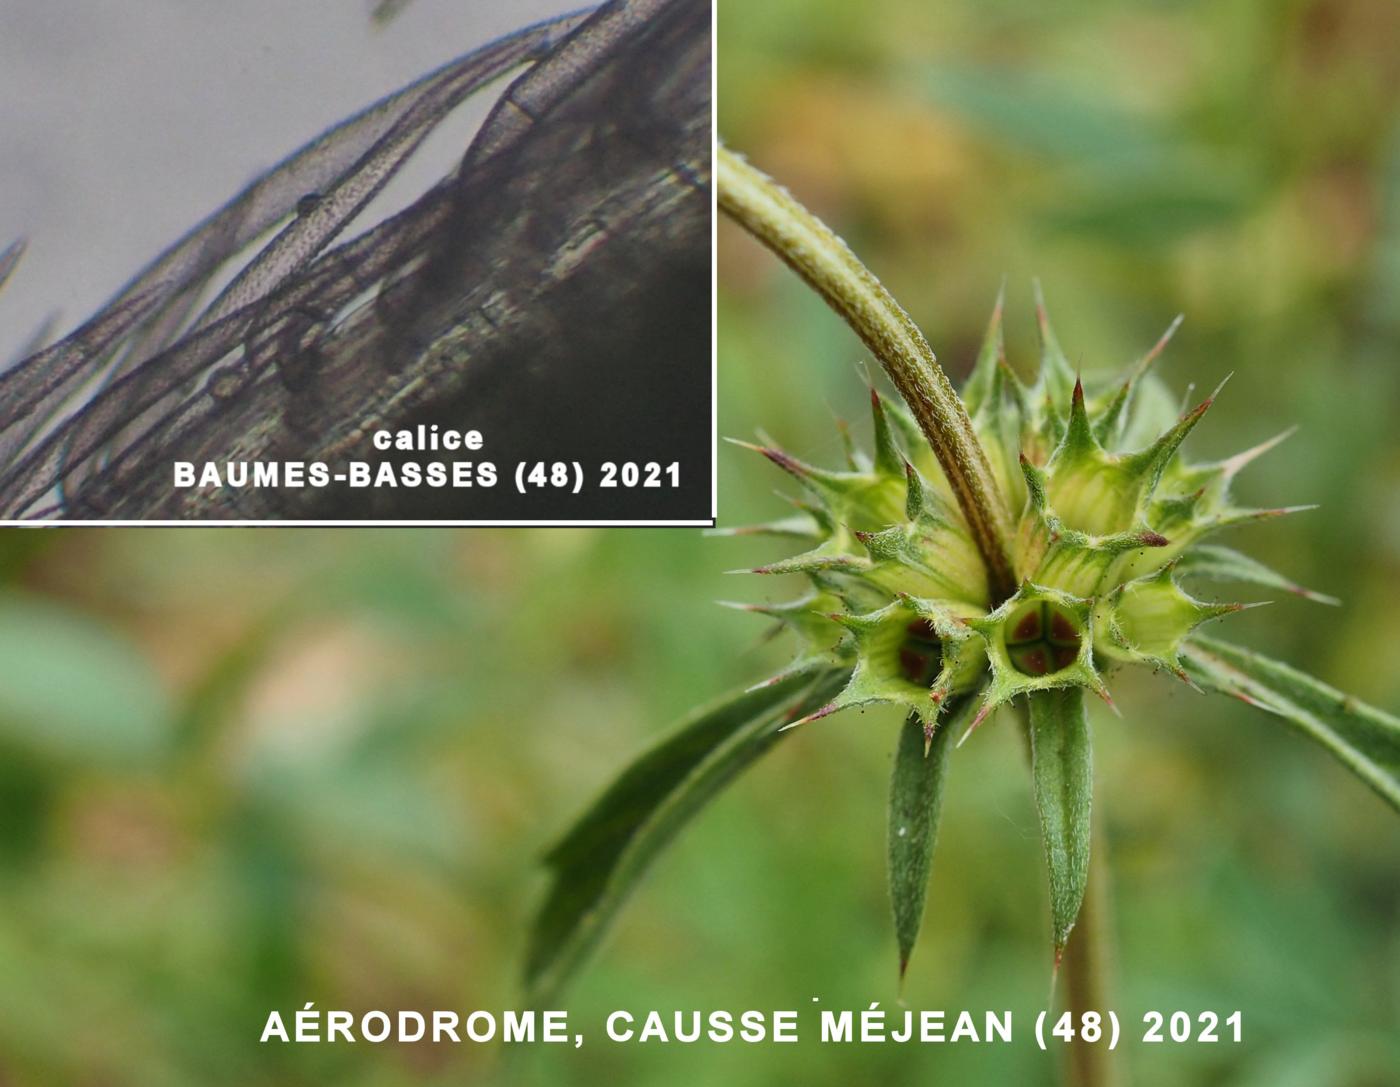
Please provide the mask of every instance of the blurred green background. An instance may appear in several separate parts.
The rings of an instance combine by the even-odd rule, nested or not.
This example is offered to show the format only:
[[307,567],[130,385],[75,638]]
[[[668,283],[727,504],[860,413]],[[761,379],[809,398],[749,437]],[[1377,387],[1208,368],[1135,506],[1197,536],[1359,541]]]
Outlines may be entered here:
[[[1011,728],[989,727],[956,756],[925,923],[905,995],[911,1007],[1014,1009],[1020,1038],[1014,1047],[609,1046],[599,1027],[610,1009],[860,1007],[898,997],[883,869],[885,783],[898,720],[876,712],[839,717],[797,734],[741,781],[664,858],[571,998],[573,1018],[590,1036],[580,1051],[534,1053],[507,1068],[473,1047],[257,1045],[269,1009],[510,1008],[530,912],[542,888],[536,856],[638,748],[694,703],[776,668],[788,647],[713,599],[780,599],[788,588],[721,572],[782,555],[779,542],[709,539],[694,531],[4,531],[0,539],[0,1084],[641,1084],[1054,1083],[1057,1064],[1028,1039],[1050,972],[1043,867],[1022,752]],[[1320,501],[1323,510],[1241,533],[1235,541],[1302,582],[1345,599],[1342,610],[1290,600],[1233,619],[1228,631],[1392,711],[1400,707],[1400,379],[1399,7],[1390,0],[1189,3],[723,2],[719,6],[720,131],[836,226],[914,314],[952,374],[965,372],[1003,275],[1013,364],[1034,357],[1029,277],[1041,276],[1066,350],[1089,372],[1134,359],[1179,310],[1188,316],[1160,371],[1180,388],[1236,373],[1190,450],[1223,455],[1300,422],[1302,432],[1245,475],[1242,498],[1260,504]],[[1244,706],[1199,697],[1166,680],[1123,676],[1115,687],[1125,718],[1096,720],[1099,797],[1113,859],[1120,973],[1116,1008],[1131,1021],[1148,1008],[1245,1012],[1245,1045],[1124,1047],[1135,1084],[1357,1087],[1395,1083],[1400,1051],[1400,825],[1382,803],[1322,753]],[[746,438],[758,427],[813,461],[839,457],[833,413],[863,425],[862,351],[853,337],[773,259],[727,228],[721,232],[720,428]],[[773,516],[781,477],[750,453],[720,452],[720,519],[730,525]]]

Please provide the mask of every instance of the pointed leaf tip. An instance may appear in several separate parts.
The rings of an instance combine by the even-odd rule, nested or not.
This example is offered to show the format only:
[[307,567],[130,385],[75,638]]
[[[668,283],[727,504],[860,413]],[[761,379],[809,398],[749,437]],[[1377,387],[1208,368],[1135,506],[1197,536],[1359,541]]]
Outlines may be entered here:
[[758,692],[731,696],[695,712],[623,772],[547,855],[551,883],[531,929],[526,971],[530,1002],[537,1006],[554,999],[595,948],[626,899],[657,856],[710,800],[777,742],[771,726],[783,712],[799,712],[832,696],[844,681],[844,672],[830,672],[814,680],[796,675]]
[[[947,770],[951,731],[947,727],[937,730],[929,741],[926,726],[916,712],[907,715],[899,735],[891,777],[888,806],[887,841],[888,882],[898,948],[901,987],[923,920]],[[974,704],[971,698],[958,709],[961,714]]]

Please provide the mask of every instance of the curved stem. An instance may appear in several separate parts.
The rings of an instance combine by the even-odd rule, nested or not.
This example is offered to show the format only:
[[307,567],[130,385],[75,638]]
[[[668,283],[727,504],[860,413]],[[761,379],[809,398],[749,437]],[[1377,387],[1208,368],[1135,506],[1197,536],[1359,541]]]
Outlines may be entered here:
[[986,566],[995,604],[1010,596],[1017,588],[1008,548],[1009,527],[1005,504],[965,409],[920,330],[906,312],[838,236],[800,204],[787,191],[740,156],[721,145],[716,150],[718,206],[775,253],[824,298],[876,356],[913,413],[947,477]]

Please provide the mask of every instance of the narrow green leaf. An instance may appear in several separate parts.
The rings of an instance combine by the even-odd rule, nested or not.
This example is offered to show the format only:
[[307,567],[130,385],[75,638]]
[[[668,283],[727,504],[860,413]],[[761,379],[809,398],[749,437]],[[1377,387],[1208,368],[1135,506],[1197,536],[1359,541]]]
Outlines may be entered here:
[[1183,555],[1177,565],[1177,570],[1182,576],[1199,577],[1214,581],[1231,581],[1277,589],[1294,594],[1319,603],[1337,605],[1341,602],[1336,598],[1304,588],[1251,557],[1227,547],[1206,544],[1194,547]]
[[532,929],[525,974],[529,998],[536,1006],[547,1002],[561,990],[600,940],[616,913],[657,855],[707,802],[785,734],[779,731],[784,721],[803,716],[828,702],[849,681],[848,671],[825,671],[813,679],[810,674],[789,676],[774,684],[727,697],[695,712],[623,772],[544,859],[552,874],[551,885]]
[[1083,901],[1089,868],[1092,788],[1092,762],[1090,732],[1084,705],[1084,690],[1081,686],[1035,692],[1029,696],[1031,746],[1035,799],[1039,814],[1048,869],[1055,957],[1057,967]]
[[899,954],[900,977],[904,975],[923,920],[933,850],[936,842],[948,756],[965,717],[978,703],[971,697],[946,715],[929,741],[919,715],[911,713],[901,728],[890,785],[888,832],[888,876]]
[[1201,686],[1236,697],[1285,719],[1303,733],[1323,745],[1386,800],[1400,811],[1400,719],[1366,704],[1291,667],[1246,649],[1197,635],[1188,642],[1181,656],[1187,672]]

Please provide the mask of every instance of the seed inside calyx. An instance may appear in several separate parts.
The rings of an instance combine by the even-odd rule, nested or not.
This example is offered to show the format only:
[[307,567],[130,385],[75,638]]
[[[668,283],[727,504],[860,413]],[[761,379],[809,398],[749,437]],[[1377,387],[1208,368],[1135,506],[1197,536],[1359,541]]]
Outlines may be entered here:
[[937,677],[942,666],[942,643],[928,619],[918,619],[908,624],[904,641],[899,651],[900,668],[905,679],[919,686],[930,686]]
[[1032,601],[1012,614],[1005,625],[1005,644],[1011,664],[1023,674],[1034,676],[1049,675],[1069,667],[1078,657],[1082,641],[1078,623],[1071,615],[1056,605],[1046,601]]

